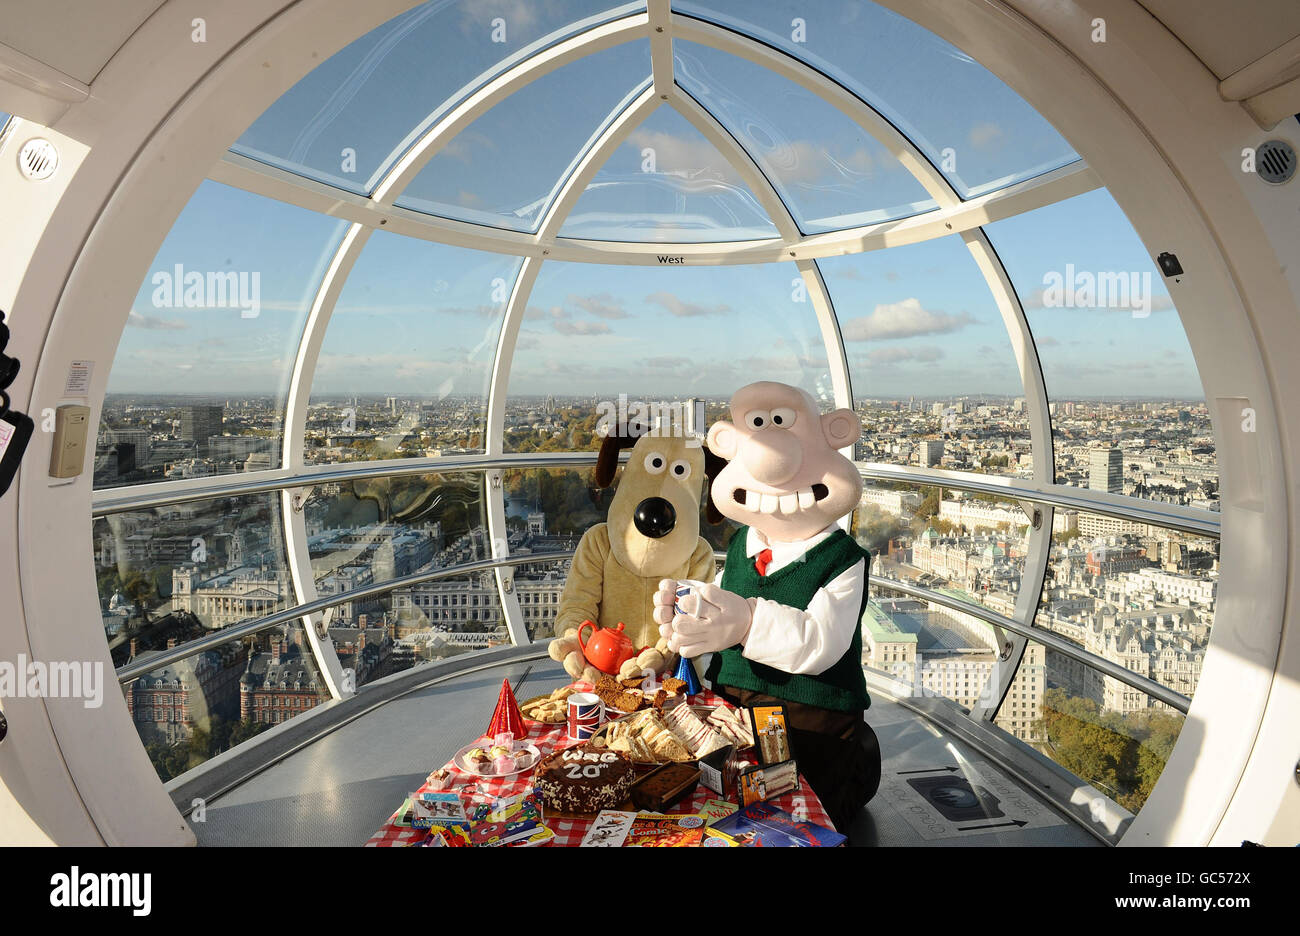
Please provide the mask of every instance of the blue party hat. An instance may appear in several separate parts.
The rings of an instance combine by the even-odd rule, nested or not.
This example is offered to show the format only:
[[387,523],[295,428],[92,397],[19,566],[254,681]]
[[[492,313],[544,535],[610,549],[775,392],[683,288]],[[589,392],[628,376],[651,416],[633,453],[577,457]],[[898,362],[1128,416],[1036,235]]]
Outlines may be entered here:
[[686,694],[691,695],[699,694],[702,690],[702,686],[691,660],[683,656],[679,660],[674,677],[686,683]]

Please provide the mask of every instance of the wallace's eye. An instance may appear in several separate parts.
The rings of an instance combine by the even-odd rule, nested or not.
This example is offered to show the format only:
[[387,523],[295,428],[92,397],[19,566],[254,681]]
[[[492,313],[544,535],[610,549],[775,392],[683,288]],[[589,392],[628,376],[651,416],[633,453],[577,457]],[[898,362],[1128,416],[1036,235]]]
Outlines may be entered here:
[[760,410],[754,410],[748,412],[745,416],[744,421],[749,428],[756,430],[762,429],[767,427],[771,419],[771,417],[768,411]]
[[657,474],[662,473],[668,463],[662,453],[652,452],[646,456],[644,463],[646,470],[651,474]]
[[773,425],[783,428],[789,428],[794,425],[796,418],[796,411],[790,408],[778,408],[771,411],[770,417]]
[[685,480],[689,478],[691,474],[691,465],[685,460],[678,460],[673,462],[670,468],[672,476],[678,480]]

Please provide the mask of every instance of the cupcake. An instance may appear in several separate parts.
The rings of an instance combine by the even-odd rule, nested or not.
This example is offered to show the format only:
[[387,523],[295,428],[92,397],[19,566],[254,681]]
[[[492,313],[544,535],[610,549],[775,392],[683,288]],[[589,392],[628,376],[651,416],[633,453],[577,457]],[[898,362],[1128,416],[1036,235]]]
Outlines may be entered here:
[[509,746],[503,745],[498,745],[491,748],[490,755],[494,760],[503,756],[511,755],[511,750]]
[[520,770],[526,769],[531,766],[532,758],[532,753],[526,749],[520,749],[514,753],[516,768]]
[[486,773],[491,772],[492,757],[480,748],[474,748],[467,752],[464,758],[466,763],[474,770],[481,773]]
[[497,756],[492,762],[493,770],[497,775],[508,774],[515,772],[516,768],[515,758],[509,754],[504,754]]

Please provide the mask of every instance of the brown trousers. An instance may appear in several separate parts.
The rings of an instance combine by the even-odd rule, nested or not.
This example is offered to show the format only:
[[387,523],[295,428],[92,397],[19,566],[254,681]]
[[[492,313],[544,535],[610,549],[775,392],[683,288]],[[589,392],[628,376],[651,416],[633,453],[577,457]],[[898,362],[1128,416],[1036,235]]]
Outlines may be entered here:
[[864,719],[863,711],[845,712],[831,710],[778,698],[753,691],[725,686],[715,686],[713,691],[738,707],[760,704],[780,704],[786,708],[791,752],[797,763],[800,773],[805,777],[840,833],[847,834],[854,819],[862,808],[877,792],[881,774],[881,760],[878,739]]

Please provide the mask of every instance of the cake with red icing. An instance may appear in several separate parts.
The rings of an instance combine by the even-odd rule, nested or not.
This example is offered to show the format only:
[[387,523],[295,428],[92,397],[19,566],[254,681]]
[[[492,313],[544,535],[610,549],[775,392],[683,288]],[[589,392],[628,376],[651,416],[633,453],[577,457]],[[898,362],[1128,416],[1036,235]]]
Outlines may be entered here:
[[553,753],[539,762],[533,779],[534,787],[544,807],[571,813],[594,814],[604,809],[618,809],[627,799],[636,774],[632,762],[623,752],[592,749],[584,744]]

